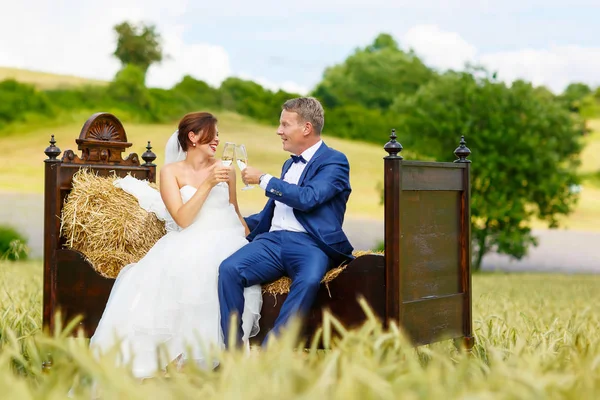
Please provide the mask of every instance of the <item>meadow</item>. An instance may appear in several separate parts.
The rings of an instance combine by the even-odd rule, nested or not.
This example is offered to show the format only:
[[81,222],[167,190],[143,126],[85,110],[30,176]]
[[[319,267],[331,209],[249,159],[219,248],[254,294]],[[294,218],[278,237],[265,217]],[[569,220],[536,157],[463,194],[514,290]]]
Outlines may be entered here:
[[69,75],[63,75],[23,69],[4,67],[0,67],[0,81],[8,79],[14,79],[20,82],[31,84],[41,90],[70,88],[75,86],[88,85],[105,85],[109,82]]
[[[43,151],[48,145],[50,135],[54,135],[58,147],[63,151],[69,149],[77,150],[76,140],[87,116],[82,116],[81,122],[47,128],[42,127],[22,132],[16,132],[0,137],[0,146],[6,149],[0,160],[0,192],[43,193],[43,178],[44,174],[43,161],[46,157]],[[343,151],[347,156],[351,165],[351,183],[353,191],[348,207],[348,213],[354,217],[383,219],[383,207],[380,203],[380,187],[383,183],[383,157],[388,154],[382,148],[389,139],[389,133],[382,132],[381,146],[323,135],[323,139],[329,146]],[[276,134],[276,127],[257,123],[248,118],[229,112],[215,112],[219,119],[219,128],[221,144],[218,150],[219,156],[225,142],[245,143],[248,151],[249,163],[276,176],[280,174],[282,164],[290,155],[282,150],[280,140]],[[141,155],[145,150],[146,143],[150,141],[157,156],[156,165],[161,168],[164,158],[164,148],[168,139],[177,128],[177,124],[144,124],[124,123],[128,141],[134,145],[123,154],[125,158],[131,151]],[[264,205],[266,199],[262,190],[239,191],[238,199],[241,209],[248,212],[259,211]],[[414,159],[414,155],[407,149],[403,153],[405,157]],[[448,149],[448,161],[454,160],[453,149]],[[243,184],[238,170],[238,188]]]
[[[4,152],[0,160],[0,192],[27,193],[43,194],[43,161],[46,157],[43,151],[48,145],[50,135],[54,135],[58,146],[62,151],[69,149],[78,150],[75,141],[85,121],[91,113],[71,116],[76,122],[46,126],[17,128],[0,136],[0,147]],[[389,132],[381,132],[381,145],[332,137],[324,133],[323,137],[328,145],[345,153],[351,165],[351,183],[353,191],[348,204],[347,215],[352,218],[381,220],[383,216],[383,206],[380,202],[380,189],[383,183],[383,157],[388,154],[382,149],[388,138]],[[281,149],[281,143],[276,134],[276,126],[258,123],[249,118],[232,112],[220,111],[214,113],[219,117],[220,143],[229,142],[243,143],[247,146],[250,164],[275,175],[280,173],[282,164],[289,155]],[[579,201],[575,212],[561,220],[561,229],[600,230],[600,180],[594,178],[594,172],[600,170],[600,159],[596,156],[600,150],[600,120],[594,120],[590,125],[594,131],[582,139],[586,144],[581,156],[582,161],[581,172],[586,178],[583,183]],[[164,158],[164,145],[177,126],[176,122],[169,124],[144,124],[124,122],[128,140],[133,145],[123,156],[133,152],[142,155],[146,145],[149,140],[157,157],[156,164],[160,169]],[[242,212],[249,213],[259,211],[264,205],[266,199],[260,189],[240,192],[238,199]],[[421,159],[409,148],[405,148],[401,154],[407,159]],[[453,147],[448,152],[448,161],[454,160]],[[534,222],[534,228],[545,228],[544,223]],[[238,185],[242,185],[238,170]],[[274,115],[274,125],[278,119]]]
[[[101,398],[154,399],[196,398],[217,399],[268,399],[291,398],[362,399],[596,399],[600,394],[600,298],[600,276],[537,274],[476,274],[473,278],[473,307],[476,344],[471,354],[458,351],[449,340],[413,349],[398,329],[383,330],[376,319],[368,318],[361,328],[345,331],[333,318],[324,324],[324,337],[330,338],[328,350],[292,350],[295,337],[293,330],[268,349],[253,349],[249,357],[236,353],[217,353],[221,366],[218,371],[206,370],[190,365],[139,383],[122,368],[115,367],[113,352],[97,360],[89,353],[85,339],[67,337],[66,332],[41,333],[42,268],[40,261],[0,262],[0,390],[3,399],[64,399],[71,387],[75,398],[90,398],[92,382],[96,382],[95,391]],[[50,353],[53,363],[53,368],[46,372],[40,368]]]

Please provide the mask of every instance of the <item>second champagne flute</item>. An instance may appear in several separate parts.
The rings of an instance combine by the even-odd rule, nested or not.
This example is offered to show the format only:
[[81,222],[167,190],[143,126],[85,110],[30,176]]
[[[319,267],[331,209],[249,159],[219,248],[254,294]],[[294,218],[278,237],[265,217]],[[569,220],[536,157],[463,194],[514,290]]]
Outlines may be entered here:
[[225,166],[231,166],[235,155],[235,143],[230,142],[226,142],[223,151],[221,159],[222,159],[222,164]]
[[[246,146],[242,144],[237,146],[236,147],[235,154],[236,156],[237,164],[240,170],[241,171],[247,167],[248,159],[247,155],[247,151],[245,147]],[[246,190],[254,188],[255,187],[244,182],[246,186],[242,188],[242,190]]]

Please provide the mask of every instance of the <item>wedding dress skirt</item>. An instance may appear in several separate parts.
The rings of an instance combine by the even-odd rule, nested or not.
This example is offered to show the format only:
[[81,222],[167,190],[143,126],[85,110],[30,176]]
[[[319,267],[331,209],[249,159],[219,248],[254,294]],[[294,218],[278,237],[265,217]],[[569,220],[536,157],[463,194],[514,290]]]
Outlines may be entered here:
[[[135,377],[149,377],[175,359],[192,360],[201,365],[210,367],[216,364],[213,360],[208,360],[204,350],[216,346],[223,349],[224,341],[221,329],[217,283],[219,266],[222,261],[247,243],[244,229],[233,206],[229,202],[229,190],[226,182],[214,186],[192,225],[184,229],[178,227],[167,212],[158,191],[150,187],[146,182],[128,176],[115,181],[115,185],[135,196],[141,207],[154,213],[166,223],[167,234],[159,240],[139,262],[125,266],[118,275],[102,317],[90,343],[91,348],[97,351],[105,351],[113,347],[119,340],[124,364],[131,363]],[[245,340],[257,334],[262,300],[260,284],[244,289],[245,305],[242,317]],[[179,190],[185,203],[195,194],[197,188],[187,185]],[[157,356],[159,346],[168,354],[160,360]]]

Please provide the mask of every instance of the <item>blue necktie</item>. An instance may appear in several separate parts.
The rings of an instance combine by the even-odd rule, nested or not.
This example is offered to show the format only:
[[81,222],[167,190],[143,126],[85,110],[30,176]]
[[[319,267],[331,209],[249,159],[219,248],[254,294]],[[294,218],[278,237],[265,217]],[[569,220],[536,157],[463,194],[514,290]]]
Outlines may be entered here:
[[301,156],[303,155],[298,156],[294,155],[291,155],[291,157],[294,163],[296,163],[300,162],[305,164],[306,162],[306,160]]

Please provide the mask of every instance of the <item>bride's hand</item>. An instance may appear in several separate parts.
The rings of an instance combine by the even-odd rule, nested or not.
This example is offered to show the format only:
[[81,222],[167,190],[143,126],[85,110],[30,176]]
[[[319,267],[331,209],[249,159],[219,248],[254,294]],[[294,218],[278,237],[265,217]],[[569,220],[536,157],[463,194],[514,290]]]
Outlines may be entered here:
[[204,182],[211,188],[219,183],[224,182],[229,182],[230,167],[224,166],[220,163],[216,162],[213,166],[210,167],[208,176]]

